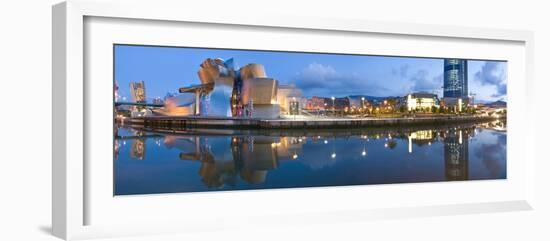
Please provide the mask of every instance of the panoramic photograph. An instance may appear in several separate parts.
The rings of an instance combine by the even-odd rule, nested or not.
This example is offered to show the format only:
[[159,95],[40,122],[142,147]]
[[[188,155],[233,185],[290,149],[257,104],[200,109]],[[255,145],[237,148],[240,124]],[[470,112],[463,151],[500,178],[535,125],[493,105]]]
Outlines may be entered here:
[[498,60],[412,57],[275,51],[115,44],[113,48],[114,71],[113,76],[113,141],[114,195],[123,195],[317,187],[506,179],[507,169],[507,61]]

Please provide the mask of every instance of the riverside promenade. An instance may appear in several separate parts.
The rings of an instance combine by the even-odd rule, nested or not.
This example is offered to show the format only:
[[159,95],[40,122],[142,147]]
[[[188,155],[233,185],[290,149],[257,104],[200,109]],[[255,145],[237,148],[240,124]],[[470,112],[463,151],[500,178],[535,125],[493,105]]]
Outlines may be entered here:
[[199,128],[232,129],[313,129],[336,128],[348,128],[371,127],[425,125],[433,125],[453,123],[462,123],[493,120],[499,119],[497,117],[474,115],[467,115],[463,116],[441,116],[419,117],[378,118],[377,117],[357,118],[331,118],[291,119],[270,119],[236,118],[204,117],[187,116],[183,117],[156,116],[128,118],[124,119],[124,123],[136,127],[152,129],[176,129]]

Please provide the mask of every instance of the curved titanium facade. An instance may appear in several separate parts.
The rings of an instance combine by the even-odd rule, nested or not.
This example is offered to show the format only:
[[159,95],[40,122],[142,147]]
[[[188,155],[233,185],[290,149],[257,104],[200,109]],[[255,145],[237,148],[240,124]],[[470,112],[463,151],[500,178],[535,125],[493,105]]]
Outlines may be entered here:
[[203,104],[200,105],[201,110],[200,111],[201,115],[208,116],[232,117],[231,106],[231,100],[233,89],[234,79],[230,77],[219,77],[214,80],[214,86],[213,90],[201,97]]
[[249,64],[239,69],[240,75],[240,80],[244,80],[252,78],[265,78],[267,77],[263,65],[259,64]]
[[[214,82],[215,79],[219,77],[225,77],[234,76],[234,70],[226,67],[224,60],[218,58],[216,59],[211,59],[209,58],[201,63],[198,73],[199,78],[202,84],[208,84]],[[232,58],[230,62],[232,66]]]

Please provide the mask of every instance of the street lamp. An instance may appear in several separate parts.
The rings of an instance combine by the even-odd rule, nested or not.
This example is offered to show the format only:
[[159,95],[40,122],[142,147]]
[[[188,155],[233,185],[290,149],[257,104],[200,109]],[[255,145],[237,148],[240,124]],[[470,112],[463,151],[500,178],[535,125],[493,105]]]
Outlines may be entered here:
[[362,104],[361,106],[361,110],[364,114],[364,107],[365,109],[364,103],[365,97],[361,97]]
[[333,114],[334,116],[335,108],[335,97],[333,96],[331,98],[332,100],[332,104]]

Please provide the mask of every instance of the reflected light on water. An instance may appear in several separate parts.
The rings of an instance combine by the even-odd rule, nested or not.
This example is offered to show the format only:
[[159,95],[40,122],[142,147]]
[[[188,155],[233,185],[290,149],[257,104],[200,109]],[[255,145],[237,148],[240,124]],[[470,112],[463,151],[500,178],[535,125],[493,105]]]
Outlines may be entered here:
[[[123,126],[115,131],[114,158],[115,195],[232,190],[351,185],[494,179],[506,178],[506,123],[492,123],[446,126],[406,128],[329,130],[284,130],[266,131],[210,130],[206,133],[183,130],[175,134],[166,134],[159,132],[142,131]],[[327,138],[333,138],[328,149],[329,142]],[[375,137],[369,142],[368,136]]]

